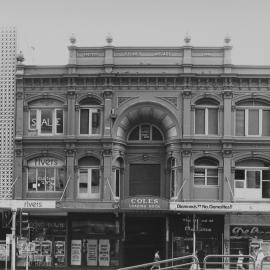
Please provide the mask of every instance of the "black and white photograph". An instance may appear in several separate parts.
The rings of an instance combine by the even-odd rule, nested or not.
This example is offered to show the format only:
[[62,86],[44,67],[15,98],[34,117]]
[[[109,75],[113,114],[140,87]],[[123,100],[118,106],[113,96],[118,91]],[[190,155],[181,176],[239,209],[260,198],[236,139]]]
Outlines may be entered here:
[[0,270],[143,270],[270,270],[270,0],[0,0],[0,248]]

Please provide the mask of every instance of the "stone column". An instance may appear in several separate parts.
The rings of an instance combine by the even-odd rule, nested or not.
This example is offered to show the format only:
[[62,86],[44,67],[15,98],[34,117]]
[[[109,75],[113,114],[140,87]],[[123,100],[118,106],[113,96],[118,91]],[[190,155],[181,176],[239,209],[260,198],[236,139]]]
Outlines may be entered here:
[[103,94],[104,94],[105,103],[104,106],[104,136],[109,137],[111,136],[111,120],[112,102],[112,91],[108,89],[109,90],[105,90]]
[[72,148],[74,147],[68,147],[66,150],[66,173],[67,171],[66,181],[70,181],[68,183],[66,182],[67,185],[64,197],[67,200],[75,200],[77,196],[77,183],[75,180],[75,149]]
[[113,186],[112,169],[112,152],[111,148],[107,148],[107,146],[103,146],[104,150],[103,151],[103,185],[101,185],[101,190],[103,190],[103,195],[102,197],[104,201],[114,200],[113,196],[114,191],[112,190]]
[[228,90],[227,90],[223,92],[224,104],[224,138],[231,138],[232,136],[232,98],[233,96],[232,91]]
[[[16,147],[15,151],[14,166],[15,171],[14,172],[14,181],[16,181],[15,185],[14,183],[13,192],[14,196],[12,197],[15,199],[23,199],[24,197],[23,189],[24,191],[26,188],[27,183],[27,179],[23,180],[23,153],[22,148],[21,141],[15,140]],[[25,174],[26,176],[26,171]],[[12,195],[12,190],[11,193]]]
[[75,91],[73,88],[72,90],[68,90],[67,95],[67,101],[68,105],[67,114],[67,120],[69,121],[66,121],[67,125],[67,136],[70,137],[74,137],[75,135]]
[[223,165],[224,171],[223,192],[223,201],[231,201],[233,200],[234,184],[232,174],[231,164],[232,154],[231,145],[229,144],[224,144],[223,147],[223,157],[224,167]]
[[191,134],[191,107],[190,100],[191,102],[192,92],[189,90],[184,90],[183,95],[183,137],[189,137]]
[[182,199],[185,200],[190,200],[191,198],[192,185],[190,169],[191,157],[191,149],[189,148],[184,148],[182,152],[183,166],[183,182],[182,195],[183,193]]

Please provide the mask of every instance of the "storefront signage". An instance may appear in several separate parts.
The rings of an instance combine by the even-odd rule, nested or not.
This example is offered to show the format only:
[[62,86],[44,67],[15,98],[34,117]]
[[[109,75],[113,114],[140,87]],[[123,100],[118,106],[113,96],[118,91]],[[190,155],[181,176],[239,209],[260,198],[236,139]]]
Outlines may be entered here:
[[197,211],[205,212],[223,212],[221,213],[228,212],[270,212],[270,205],[267,203],[240,203],[210,202],[170,202],[169,209],[175,211],[199,212]]
[[38,157],[40,158],[36,158],[29,161],[28,164],[29,167],[60,167],[64,165],[64,162],[60,160],[54,158],[48,157]]
[[97,266],[97,240],[93,239],[88,239],[87,242],[87,266]]
[[121,209],[125,209],[142,210],[168,210],[169,207],[168,202],[169,201],[160,198],[148,196],[146,197],[131,197],[121,201],[120,205]]
[[56,201],[46,200],[0,200],[0,208],[12,208],[31,209],[47,209],[56,208]]
[[257,236],[258,237],[262,237],[267,235],[269,238],[270,234],[270,226],[254,226],[238,225],[236,226],[231,226],[230,229],[231,236],[240,236],[245,237],[245,236],[249,237],[253,237]]
[[81,240],[72,240],[71,243],[71,265],[75,265],[80,266],[81,264],[81,254],[82,244]]
[[105,239],[101,239],[100,241],[99,239],[99,266],[109,266],[110,264],[110,244],[109,240]]

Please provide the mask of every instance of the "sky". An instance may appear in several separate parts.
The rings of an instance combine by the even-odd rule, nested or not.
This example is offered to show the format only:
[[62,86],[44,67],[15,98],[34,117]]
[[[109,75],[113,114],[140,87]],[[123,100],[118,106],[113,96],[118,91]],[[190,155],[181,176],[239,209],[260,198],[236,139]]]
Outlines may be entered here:
[[183,46],[186,33],[191,36],[191,46],[223,46],[225,35],[231,36],[232,52],[232,63],[238,65],[270,65],[270,0],[0,0],[0,26],[16,26],[18,33],[18,51],[22,50],[25,57],[25,64],[46,65],[65,65],[68,61],[68,52],[67,47],[70,43],[69,38],[73,32],[76,37],[78,46],[106,46],[106,35],[111,34],[114,46]]

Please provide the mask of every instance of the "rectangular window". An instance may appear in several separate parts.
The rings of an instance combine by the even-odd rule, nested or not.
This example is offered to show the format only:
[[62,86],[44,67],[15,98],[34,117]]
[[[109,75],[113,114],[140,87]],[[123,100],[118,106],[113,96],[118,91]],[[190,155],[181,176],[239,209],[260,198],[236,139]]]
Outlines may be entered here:
[[81,168],[79,173],[78,188],[78,197],[83,199],[92,198],[99,198],[100,192],[100,169],[98,168]]
[[56,127],[56,133],[61,134],[63,134],[63,110],[56,110],[56,119],[55,121],[56,125],[55,123]]
[[256,109],[237,109],[236,112],[236,123],[235,132],[236,136],[270,136],[270,110]]
[[92,129],[91,134],[100,134],[100,111],[98,110],[92,110]]
[[99,174],[99,169],[92,169],[91,172],[92,170],[91,183],[91,193],[93,194],[97,194],[101,191],[99,191],[100,186],[99,179],[100,181]]
[[36,129],[37,127],[37,110],[30,110],[29,113],[29,129]]
[[40,130],[42,134],[52,134],[52,120],[53,122],[52,110],[47,109],[43,109],[42,111],[41,109]]
[[200,168],[196,167],[194,173],[194,185],[200,185],[213,186],[217,186],[218,184],[218,169],[214,168]]
[[259,110],[249,110],[248,113],[248,135],[260,135],[259,124],[260,121],[259,116]]
[[116,169],[115,172],[115,196],[118,198],[120,198],[120,169]]
[[218,111],[217,109],[209,108],[208,109],[208,134],[210,134],[214,135],[218,134]]
[[235,197],[240,199],[247,200],[258,200],[264,198],[270,198],[270,170],[260,169],[255,170],[257,169],[251,168],[253,169],[239,169],[235,170]]
[[263,110],[262,129],[262,135],[265,136],[270,136],[270,110]]
[[88,134],[89,130],[89,110],[87,109],[81,109],[80,112],[80,134]]
[[38,168],[33,167],[29,167],[28,170],[28,191],[43,192],[47,192],[62,191],[64,188],[65,175],[65,171],[64,168],[52,168],[36,167]]
[[205,134],[205,109],[196,109],[195,112],[195,133],[198,134]]
[[81,109],[80,112],[80,134],[92,135],[96,135],[100,134],[101,130],[101,125],[100,121],[101,117],[101,114],[99,109]]
[[171,185],[171,197],[175,197],[177,195],[176,190],[176,171],[177,170],[173,169],[171,171],[171,177],[170,181]]
[[150,130],[150,125],[142,125],[141,128],[141,140],[150,140],[150,135],[151,137]]
[[29,129],[33,130],[34,129],[38,131],[38,134],[45,135],[50,135],[63,134],[63,110],[57,109],[38,109],[36,110],[30,110],[29,113]]
[[236,136],[245,136],[245,110],[236,110]]
[[129,179],[130,177],[129,194],[130,196],[145,195],[160,196],[160,164],[131,164],[130,167],[130,174]]

